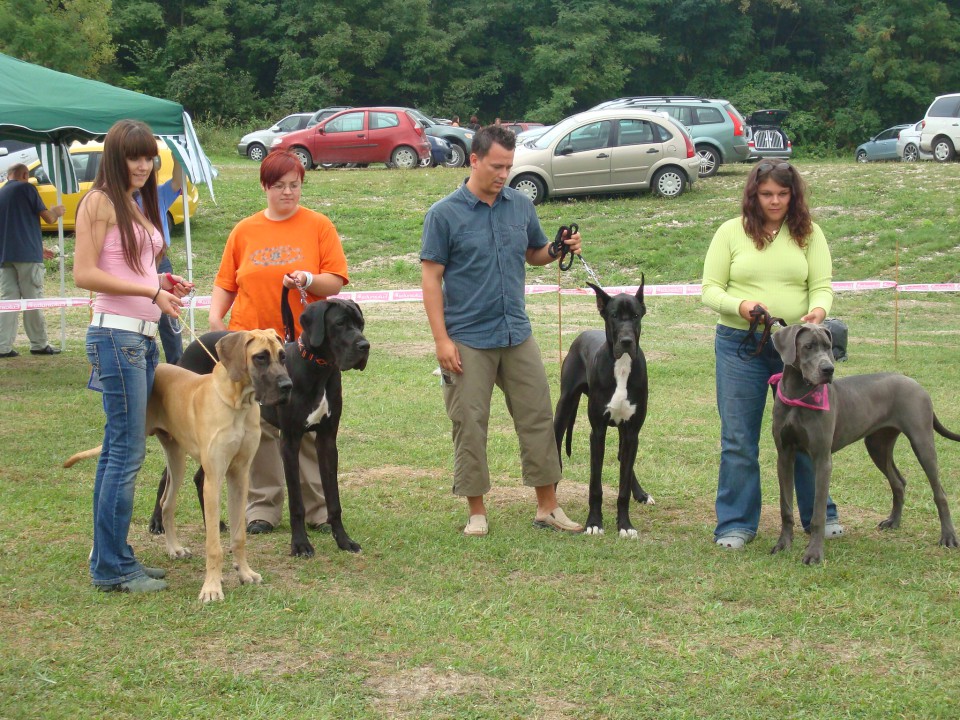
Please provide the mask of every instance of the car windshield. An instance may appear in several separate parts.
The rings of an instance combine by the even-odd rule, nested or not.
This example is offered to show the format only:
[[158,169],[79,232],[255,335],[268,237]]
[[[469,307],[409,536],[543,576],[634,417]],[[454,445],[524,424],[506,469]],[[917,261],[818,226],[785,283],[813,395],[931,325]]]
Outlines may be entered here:
[[575,115],[565,119],[545,132],[545,133],[532,141],[532,146],[541,149],[545,149],[551,145],[553,141],[569,132],[572,127],[576,126],[579,122],[579,115]]
[[425,127],[430,127],[437,124],[418,110],[410,108],[406,111],[411,115]]

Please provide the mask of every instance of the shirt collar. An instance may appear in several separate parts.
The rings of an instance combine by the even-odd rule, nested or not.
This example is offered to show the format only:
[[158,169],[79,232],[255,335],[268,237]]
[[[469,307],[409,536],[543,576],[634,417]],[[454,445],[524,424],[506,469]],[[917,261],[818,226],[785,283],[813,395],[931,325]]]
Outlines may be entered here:
[[[486,204],[467,188],[468,177],[463,180],[460,188],[461,196],[465,202],[469,205],[471,209],[475,208],[480,203]],[[494,207],[501,201],[509,201],[513,199],[511,195],[512,189],[504,186],[490,207]]]

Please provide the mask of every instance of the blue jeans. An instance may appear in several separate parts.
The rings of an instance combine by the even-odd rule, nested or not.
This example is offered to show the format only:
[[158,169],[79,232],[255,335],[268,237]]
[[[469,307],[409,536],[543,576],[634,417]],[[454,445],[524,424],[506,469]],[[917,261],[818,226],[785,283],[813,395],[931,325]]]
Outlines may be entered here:
[[102,398],[106,419],[102,449],[97,467],[93,499],[94,538],[90,567],[93,585],[107,586],[127,582],[145,573],[127,540],[133,509],[135,479],[145,456],[146,404],[153,385],[155,369],[159,361],[159,353],[155,340],[134,332],[103,328],[89,327],[86,340],[86,353],[103,386]]
[[[716,505],[717,523],[715,538],[734,535],[749,541],[757,534],[761,509],[761,487],[759,457],[759,440],[767,397],[769,376],[783,371],[783,363],[772,342],[766,343],[760,356],[744,362],[738,355],[738,348],[748,332],[718,324],[715,337],[717,405],[721,420],[721,454]],[[811,521],[815,491],[812,461],[806,453],[797,453],[795,465],[795,492],[802,526],[806,529]],[[836,521],[838,516],[835,504],[828,496],[827,522]]]
[[[175,319],[163,313],[159,322],[159,334],[164,354],[165,362],[172,364],[177,364],[182,356],[183,352],[182,338],[181,334],[174,330]],[[173,272],[171,262],[168,255],[169,247],[157,268],[159,273]]]

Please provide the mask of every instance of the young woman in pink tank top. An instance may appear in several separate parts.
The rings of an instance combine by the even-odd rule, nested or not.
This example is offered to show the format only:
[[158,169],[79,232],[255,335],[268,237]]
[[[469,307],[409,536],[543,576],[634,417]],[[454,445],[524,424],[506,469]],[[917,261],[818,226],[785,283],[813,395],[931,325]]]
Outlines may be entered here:
[[[128,542],[136,476],[144,459],[146,403],[153,386],[154,372],[159,359],[156,337],[161,312],[179,318],[181,299],[192,287],[177,275],[157,275],[157,257],[164,248],[157,199],[157,180],[154,164],[158,146],[150,128],[142,122],[121,119],[107,133],[102,158],[93,189],[83,199],[78,210],[73,277],[78,287],[97,292],[92,323],[87,332],[86,353],[100,381],[106,421],[93,494],[94,539],[89,565],[93,584],[102,591],[151,592],[166,588],[163,570],[141,566]],[[135,200],[135,193],[141,194],[143,211]]]

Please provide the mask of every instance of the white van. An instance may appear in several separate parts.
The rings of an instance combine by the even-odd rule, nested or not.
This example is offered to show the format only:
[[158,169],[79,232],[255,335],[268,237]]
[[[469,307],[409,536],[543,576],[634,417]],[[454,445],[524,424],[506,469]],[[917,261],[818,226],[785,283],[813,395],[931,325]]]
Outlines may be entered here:
[[960,145],[960,92],[936,97],[930,106],[923,121],[920,140],[920,146],[921,150],[932,153],[937,162],[949,162],[956,157],[957,149]]

